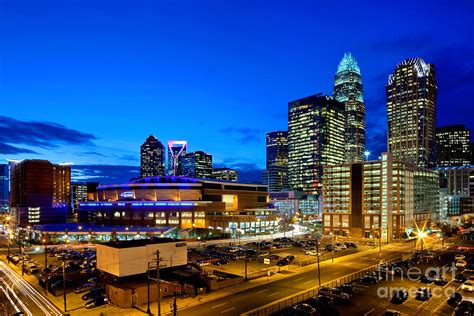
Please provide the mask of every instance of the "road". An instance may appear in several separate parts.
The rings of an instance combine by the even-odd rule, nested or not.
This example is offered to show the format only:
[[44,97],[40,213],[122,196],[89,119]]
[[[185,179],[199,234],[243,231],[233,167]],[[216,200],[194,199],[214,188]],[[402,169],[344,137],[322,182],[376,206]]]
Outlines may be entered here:
[[[179,316],[219,315],[227,316],[234,315],[238,315],[242,313],[289,296],[309,288],[317,286],[317,274],[316,269],[299,274],[277,281],[223,297],[219,299],[178,311]],[[325,283],[374,265],[379,262],[380,256],[379,252],[363,252],[356,255],[351,256],[351,260],[339,260],[332,264],[328,265],[321,270],[321,283]],[[382,256],[383,260],[388,260],[400,257],[404,250],[408,250],[413,248],[413,244],[406,244],[390,251],[383,251]]]
[[25,315],[32,316],[42,315],[55,316],[63,315],[63,313],[32,286],[12,270],[7,264],[0,260],[0,289],[5,295],[11,305],[13,305],[15,310],[24,312]]

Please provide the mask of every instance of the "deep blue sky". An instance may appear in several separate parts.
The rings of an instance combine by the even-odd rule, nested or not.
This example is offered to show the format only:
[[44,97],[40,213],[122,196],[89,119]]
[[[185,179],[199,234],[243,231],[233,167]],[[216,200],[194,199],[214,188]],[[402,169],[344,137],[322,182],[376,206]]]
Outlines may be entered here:
[[188,139],[189,150],[203,150],[213,154],[215,163],[243,169],[245,179],[258,179],[265,160],[265,132],[287,128],[287,102],[319,92],[331,94],[335,70],[344,52],[350,51],[357,59],[362,72],[367,112],[368,148],[376,155],[385,148],[386,113],[384,88],[389,74],[399,62],[406,58],[419,56],[436,66],[438,85],[438,125],[465,123],[473,129],[474,53],[473,22],[474,2],[470,1],[435,1],[423,4],[412,1],[330,1],[247,1],[169,1],[71,0],[43,1],[0,0],[0,158],[45,158],[56,162],[73,161],[83,177],[93,176],[104,182],[119,181],[136,174],[136,168],[121,167],[85,166],[90,165],[139,166],[139,145],[151,133],[164,142],[173,139]]

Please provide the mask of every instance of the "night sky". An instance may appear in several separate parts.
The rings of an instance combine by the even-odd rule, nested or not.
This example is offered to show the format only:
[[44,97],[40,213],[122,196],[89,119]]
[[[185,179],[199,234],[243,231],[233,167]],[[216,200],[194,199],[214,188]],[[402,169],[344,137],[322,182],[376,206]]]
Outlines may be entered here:
[[319,92],[331,95],[335,72],[344,52],[351,52],[357,60],[362,72],[367,121],[367,147],[375,159],[386,146],[386,120],[385,87],[388,77],[398,62],[409,57],[421,57],[436,67],[438,86],[438,125],[465,124],[474,130],[474,74],[473,1],[435,1],[421,5],[412,1],[330,1],[329,5],[314,1],[207,1],[73,0],[43,1],[0,0],[0,158],[42,158],[58,162],[74,162],[75,176],[82,179],[96,179],[103,183],[124,181],[138,175],[139,147],[150,133],[165,143],[172,139],[187,139],[190,151],[203,150],[212,154],[216,165],[240,168],[243,181],[259,180],[265,161],[265,132],[287,128],[287,102]]

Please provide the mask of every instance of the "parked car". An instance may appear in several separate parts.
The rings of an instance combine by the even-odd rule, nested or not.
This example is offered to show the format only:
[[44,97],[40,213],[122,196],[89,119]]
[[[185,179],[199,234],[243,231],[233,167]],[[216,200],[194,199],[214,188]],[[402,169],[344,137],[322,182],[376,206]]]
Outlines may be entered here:
[[35,265],[29,265],[24,269],[26,270],[28,274],[34,274],[39,272],[39,268]]
[[464,260],[466,258],[464,254],[456,254],[455,257],[455,261]]
[[383,316],[399,316],[402,314],[398,311],[394,310],[388,310],[384,312]]
[[322,253],[318,252],[315,250],[307,250],[309,251],[305,251],[306,256],[307,255],[314,256],[319,256],[323,255]]
[[474,290],[474,283],[468,280],[464,282],[461,286],[461,290],[470,291],[468,292],[473,292]]
[[442,277],[438,277],[440,278],[436,278],[434,281],[434,284],[439,286],[443,286],[447,284],[448,282]]
[[457,306],[462,300],[462,295],[460,293],[456,292],[454,292],[447,301],[447,304],[451,306]]
[[311,306],[317,309],[325,309],[333,305],[334,301],[332,297],[323,294],[319,294],[318,296],[311,298],[308,302]]
[[423,288],[419,288],[416,293],[416,299],[419,300],[428,300],[432,295],[431,290],[430,288],[422,287]]
[[366,275],[362,277],[361,276],[360,281],[363,283],[372,284],[376,284],[378,283],[378,279],[374,276],[370,275]]
[[89,300],[94,299],[103,295],[106,292],[101,288],[94,288],[92,289],[81,297],[83,301],[84,300]]
[[462,268],[466,267],[467,263],[467,262],[463,260],[460,260],[456,262],[455,266],[461,268]]
[[396,304],[400,304],[404,302],[408,299],[408,291],[404,289],[405,290],[401,290],[395,291],[392,297],[391,302]]
[[338,287],[338,289],[339,289],[343,292],[349,294],[353,294],[354,292],[353,286],[351,284],[347,283],[348,284],[344,284]]
[[463,274],[457,274],[454,279],[454,282],[460,283],[464,283],[467,279],[467,277]]
[[106,297],[104,296],[99,296],[87,302],[85,305],[86,308],[89,309],[107,304],[108,301]]
[[95,283],[85,283],[75,289],[74,293],[77,294],[83,293],[89,291],[93,288],[97,286],[96,285]]
[[317,310],[308,304],[302,303],[304,304],[300,304],[293,306],[292,310],[294,311],[296,315],[315,315]]
[[422,275],[420,279],[420,282],[425,284],[429,284],[433,282],[433,279],[429,277],[425,276],[427,275]]
[[469,316],[473,315],[474,311],[474,306],[472,302],[471,301],[463,300],[457,306],[454,311],[456,316]]

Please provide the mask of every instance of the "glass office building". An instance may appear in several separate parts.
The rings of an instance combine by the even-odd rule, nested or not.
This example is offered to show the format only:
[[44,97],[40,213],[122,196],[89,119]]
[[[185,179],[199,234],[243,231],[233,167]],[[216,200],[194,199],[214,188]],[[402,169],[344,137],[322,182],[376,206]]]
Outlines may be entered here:
[[420,58],[410,58],[398,64],[395,70],[390,76],[386,87],[388,132],[388,150],[396,157],[415,164],[421,167],[434,167],[436,163],[436,107],[437,85],[435,77],[435,69],[433,64],[429,64]]
[[365,107],[363,99],[363,88],[360,69],[354,57],[350,53],[346,53],[340,62],[336,73],[333,94],[334,98],[338,101],[344,103],[346,112],[345,121],[345,162],[355,162],[364,160],[365,144],[365,131],[366,127],[365,120]]
[[289,186],[291,190],[303,191],[310,194],[319,192],[321,189],[323,166],[343,163],[345,159],[344,149],[345,143],[344,139],[345,129],[345,113],[344,104],[339,102],[328,96],[318,94],[288,103],[288,153],[289,175]]
[[141,177],[156,176],[165,176],[165,149],[162,143],[154,136],[150,135],[146,140],[140,147],[140,165]]
[[466,129],[464,125],[454,125],[450,126],[438,127],[436,131],[437,147],[437,167],[460,166],[469,166],[471,158],[470,133],[470,129]]

